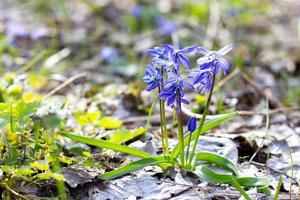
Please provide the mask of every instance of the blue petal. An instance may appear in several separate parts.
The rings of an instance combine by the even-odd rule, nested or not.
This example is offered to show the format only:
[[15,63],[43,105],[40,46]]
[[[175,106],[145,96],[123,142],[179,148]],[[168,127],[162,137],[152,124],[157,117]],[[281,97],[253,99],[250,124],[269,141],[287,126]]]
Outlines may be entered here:
[[219,67],[220,67],[223,72],[223,75],[227,75],[226,74],[229,70],[229,63],[224,58],[220,57],[218,60]]
[[212,61],[211,57],[209,56],[206,56],[202,57],[198,59],[197,58],[197,63],[200,67],[201,66],[204,64],[211,63]]
[[198,46],[194,45],[192,46],[186,47],[181,50],[182,53],[189,53],[194,51],[197,47]]
[[186,67],[187,67],[188,70],[190,68],[190,64],[189,59],[185,56],[183,54],[179,53],[178,57],[181,63]]
[[145,76],[142,78],[142,82],[146,83],[150,83],[152,80],[149,76]]
[[162,53],[161,49],[158,47],[153,48],[155,49],[151,49],[147,50],[147,54],[154,56],[160,56]]
[[188,104],[189,104],[189,101],[183,98],[181,98],[181,103]]
[[221,55],[225,55],[226,54],[235,47],[233,46],[235,45],[230,45],[226,46],[217,51],[217,54]]
[[197,122],[197,118],[196,117],[192,117],[189,119],[188,126],[188,131],[192,133],[193,132],[196,130]]
[[205,55],[211,52],[211,51],[208,50],[203,47],[197,47],[196,50],[197,53],[200,54]]
[[176,94],[174,94],[170,95],[167,99],[167,105],[171,105],[174,104],[174,103],[176,99]]
[[164,47],[163,48],[168,51],[173,52],[174,52],[174,47],[170,45],[166,44],[162,46]]

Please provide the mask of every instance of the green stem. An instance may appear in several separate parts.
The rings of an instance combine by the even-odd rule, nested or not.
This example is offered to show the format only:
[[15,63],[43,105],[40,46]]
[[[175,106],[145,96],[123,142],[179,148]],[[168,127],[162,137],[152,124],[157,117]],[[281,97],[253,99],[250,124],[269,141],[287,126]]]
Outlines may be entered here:
[[200,124],[197,130],[196,137],[194,141],[194,142],[191,154],[189,159],[188,166],[191,166],[197,145],[202,129],[207,115],[209,111],[209,107],[211,100],[211,96],[212,98],[213,91],[215,80],[215,76],[213,76],[212,83],[212,84],[209,95],[207,101],[202,117],[200,121]]
[[178,134],[179,150],[181,162],[181,164],[183,167],[185,162],[184,153],[184,145],[183,128],[182,117],[181,102],[181,98],[179,94],[177,94],[177,103],[178,107],[177,110],[178,130]]
[[[162,126],[161,124],[162,130],[162,142],[163,140],[165,150],[164,151],[166,156],[168,157],[169,155],[169,150],[168,137],[166,125],[165,109],[165,105],[164,100],[160,100],[160,106],[161,120]],[[163,89],[163,83],[164,71],[162,66],[161,69],[161,73],[162,81],[161,79],[160,89]]]
[[155,106],[157,102],[157,98],[155,98],[152,103],[151,108],[150,108],[146,124],[145,128],[147,132],[150,126],[151,119]]
[[[163,100],[160,99],[159,102],[160,111],[160,115],[161,125],[160,124],[161,132],[161,136],[160,134],[162,141],[162,143],[163,155],[166,156],[165,148],[164,135],[164,127],[162,123],[163,123],[163,116],[162,111],[163,113],[163,107],[162,105],[164,104]],[[158,92],[159,94],[161,90],[161,86],[159,84],[158,88]]]
[[189,155],[190,145],[192,136],[192,132],[189,133],[188,144],[186,154],[186,163],[188,163],[188,159]]
[[165,109],[165,105],[163,100],[162,102],[162,115],[163,131],[163,136],[165,140],[164,142],[165,144],[165,148],[166,156],[169,156],[169,150],[168,137],[166,125]]

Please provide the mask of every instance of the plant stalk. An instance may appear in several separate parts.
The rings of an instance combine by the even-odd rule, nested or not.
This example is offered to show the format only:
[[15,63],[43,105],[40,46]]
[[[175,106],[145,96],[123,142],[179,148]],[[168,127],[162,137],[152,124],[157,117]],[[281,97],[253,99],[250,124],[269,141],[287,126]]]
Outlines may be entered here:
[[212,83],[212,84],[207,101],[202,117],[200,121],[200,124],[197,130],[196,137],[194,141],[194,142],[191,154],[189,159],[188,166],[191,166],[197,145],[202,129],[207,115],[209,111],[209,106],[211,101],[212,93],[213,95],[213,90],[215,82],[215,76],[213,76]]
[[[166,152],[165,152],[166,150],[165,145],[164,132],[163,117],[163,107],[162,105],[164,104],[163,100],[159,99],[160,116],[161,124],[160,126],[161,130],[161,136],[160,134],[162,141],[162,143],[163,155],[166,156]],[[158,92],[159,94],[161,90],[161,86],[159,84],[158,88]]]
[[193,132],[189,132],[188,144],[186,154],[186,163],[188,163],[189,154],[190,146],[192,135]]
[[181,99],[180,94],[177,94],[177,103],[178,107],[176,111],[177,111],[178,129],[178,134],[179,150],[181,162],[181,164],[184,168],[185,163],[184,152],[184,142],[183,129],[182,116],[181,103]]
[[[165,109],[165,105],[164,100],[160,100],[160,104],[161,108],[160,110],[161,114],[161,121],[163,129],[161,130],[163,131],[162,134],[162,140],[164,140],[165,154],[168,158],[169,154],[169,150],[168,137],[166,125]],[[162,79],[161,81],[160,88],[163,89],[163,80],[164,74],[163,67],[161,67],[161,75]]]

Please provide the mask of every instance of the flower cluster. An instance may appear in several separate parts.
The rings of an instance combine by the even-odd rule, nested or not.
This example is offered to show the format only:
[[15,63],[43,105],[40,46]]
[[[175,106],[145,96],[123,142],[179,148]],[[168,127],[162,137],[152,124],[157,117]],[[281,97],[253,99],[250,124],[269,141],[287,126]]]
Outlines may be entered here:
[[[159,87],[159,92],[158,99],[164,99],[169,106],[174,106],[178,107],[180,103],[188,104],[189,102],[184,97],[184,89],[187,88],[193,90],[195,90],[200,93],[208,91],[212,88],[212,78],[221,70],[225,76],[229,69],[229,63],[222,57],[231,50],[234,46],[230,45],[224,47],[217,51],[210,51],[196,45],[183,48],[184,49],[179,49],[167,44],[160,47],[156,47],[147,51],[149,55],[153,56],[151,63],[146,69],[146,74],[141,80],[148,85],[147,90],[149,91]],[[187,54],[200,55],[204,55],[197,59],[198,68],[191,69],[191,64]],[[186,81],[185,76],[193,80],[191,84]],[[179,67],[184,66],[184,71]],[[185,71],[187,75],[181,73]]]

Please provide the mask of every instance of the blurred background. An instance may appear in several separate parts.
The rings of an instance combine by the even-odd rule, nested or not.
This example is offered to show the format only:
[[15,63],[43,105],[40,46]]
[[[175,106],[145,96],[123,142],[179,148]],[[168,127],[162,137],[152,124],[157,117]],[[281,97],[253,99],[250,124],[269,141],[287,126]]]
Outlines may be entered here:
[[[63,81],[68,77],[83,72],[89,73],[88,80],[91,84],[82,95],[89,95],[98,91],[101,86],[111,83],[125,83],[137,88],[145,89],[139,78],[144,74],[145,65],[151,58],[144,53],[147,49],[169,43],[181,48],[190,45],[199,45],[209,49],[216,49],[229,44],[236,44],[236,49],[227,56],[232,66],[231,70],[233,77],[223,89],[223,100],[230,96],[231,102],[226,103],[236,109],[247,109],[260,104],[260,97],[262,92],[268,92],[275,102],[287,106],[300,106],[300,89],[299,85],[300,67],[300,0],[194,0],[161,0],[157,1],[145,0],[141,1],[125,0],[17,0],[0,0],[0,73],[3,80],[12,74],[19,75],[30,72],[29,79],[39,85],[45,84],[41,92],[49,90],[56,81]],[[251,82],[245,81],[235,69],[243,71]],[[279,105],[270,105],[274,107]]]

